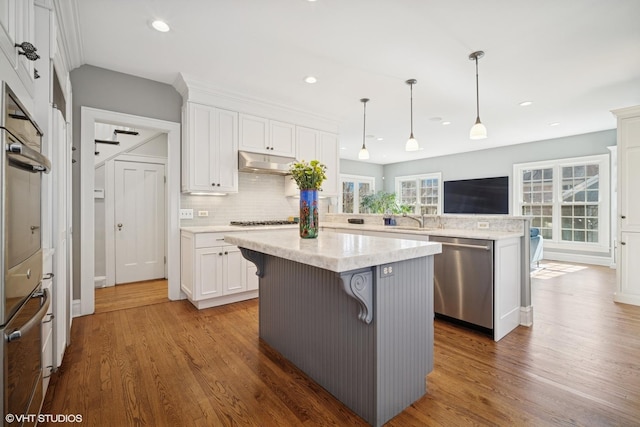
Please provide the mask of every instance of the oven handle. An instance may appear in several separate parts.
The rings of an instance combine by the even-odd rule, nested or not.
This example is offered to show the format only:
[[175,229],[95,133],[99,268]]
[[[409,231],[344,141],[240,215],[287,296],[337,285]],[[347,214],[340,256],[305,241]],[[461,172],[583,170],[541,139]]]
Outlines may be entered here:
[[50,295],[49,290],[45,288],[41,291],[34,293],[32,297],[45,297],[42,305],[36,314],[20,328],[15,330],[7,335],[7,342],[12,342],[20,339],[24,335],[30,331],[33,327],[40,326],[42,320],[47,313],[50,303]]
[[22,168],[34,172],[40,172],[49,173],[51,166],[49,159],[37,151],[17,141],[6,144],[6,150],[11,162],[17,163],[17,165]]

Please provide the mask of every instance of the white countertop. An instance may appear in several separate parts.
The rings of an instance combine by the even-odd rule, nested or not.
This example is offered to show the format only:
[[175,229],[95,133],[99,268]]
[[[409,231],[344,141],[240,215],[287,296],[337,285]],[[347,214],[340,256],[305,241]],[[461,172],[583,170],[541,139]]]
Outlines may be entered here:
[[522,232],[511,232],[477,229],[473,230],[467,229],[442,229],[424,228],[400,226],[391,226],[364,224],[355,224],[332,222],[321,222],[320,224],[324,229],[343,230],[377,231],[393,233],[414,234],[465,238],[495,240],[505,239],[524,236]]
[[337,272],[344,272],[360,268],[434,255],[441,252],[441,243],[401,239],[391,239],[387,238],[321,231],[316,239],[303,239],[299,237],[299,230],[258,231],[224,236],[225,242],[255,251]]

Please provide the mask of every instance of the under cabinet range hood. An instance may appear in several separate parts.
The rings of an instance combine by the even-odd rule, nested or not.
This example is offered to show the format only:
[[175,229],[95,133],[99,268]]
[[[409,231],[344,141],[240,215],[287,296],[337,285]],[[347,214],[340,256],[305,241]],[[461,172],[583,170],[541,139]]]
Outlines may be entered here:
[[239,151],[239,159],[238,164],[240,172],[258,173],[280,175],[286,175],[290,174],[289,169],[291,163],[296,161],[296,159],[292,157],[287,157],[249,152],[243,151]]

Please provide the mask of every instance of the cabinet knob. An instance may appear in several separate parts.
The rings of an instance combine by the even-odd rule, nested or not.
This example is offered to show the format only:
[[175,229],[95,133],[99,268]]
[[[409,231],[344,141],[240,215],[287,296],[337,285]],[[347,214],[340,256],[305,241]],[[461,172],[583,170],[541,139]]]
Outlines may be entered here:
[[219,187],[220,187],[220,186],[219,182],[218,184],[215,185]]
[[621,245],[626,245],[626,242],[620,242]]
[[228,253],[229,252],[225,251],[224,254],[227,255]]
[[223,255],[221,251],[219,254],[219,256],[222,256]]
[[117,226],[119,231],[121,231],[123,226],[123,225],[122,223],[118,223]]
[[217,184],[213,183],[210,185],[214,186]]
[[626,216],[625,215],[621,215],[622,220],[623,219],[626,219]]

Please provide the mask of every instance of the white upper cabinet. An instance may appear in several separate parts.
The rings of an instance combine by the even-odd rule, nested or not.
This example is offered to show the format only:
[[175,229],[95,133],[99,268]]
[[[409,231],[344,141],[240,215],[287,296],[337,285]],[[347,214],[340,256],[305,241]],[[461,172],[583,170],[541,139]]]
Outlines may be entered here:
[[[304,127],[296,126],[296,159],[305,161],[318,160],[327,166],[326,174],[327,178],[322,185],[322,196],[331,197],[338,195],[339,170],[338,143],[337,135]],[[287,194],[292,195],[292,191],[288,189]],[[292,190],[297,192],[297,189]]]
[[27,59],[26,55],[19,55],[23,50],[15,45],[25,42],[30,43],[35,46],[35,8],[33,0],[0,0],[0,48],[4,53],[11,65],[15,70],[22,83],[30,95],[33,96],[34,86],[34,61]]
[[183,167],[182,192],[238,192],[238,187],[238,113],[196,103],[187,102],[183,108]]
[[268,119],[241,113],[239,116],[239,148],[242,150],[259,153],[287,156],[293,156],[295,153],[295,126],[291,124]]

